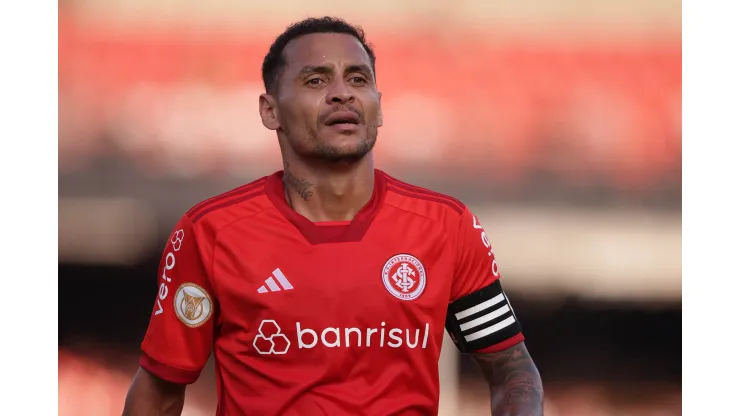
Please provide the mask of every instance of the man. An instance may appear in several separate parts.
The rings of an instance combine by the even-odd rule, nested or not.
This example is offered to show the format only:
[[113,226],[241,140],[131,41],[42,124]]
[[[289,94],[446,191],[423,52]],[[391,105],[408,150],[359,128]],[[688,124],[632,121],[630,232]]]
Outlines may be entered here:
[[160,264],[159,290],[142,348],[141,366],[128,393],[124,415],[180,415],[186,385],[195,381],[212,352],[216,361],[218,415],[436,415],[439,395],[438,362],[445,326],[461,351],[471,353],[481,367],[490,387],[493,415],[542,415],[543,391],[539,375],[525,347],[519,324],[503,291],[491,243],[475,216],[459,201],[391,178],[373,167],[372,150],[383,119],[375,76],[375,57],[361,31],[336,18],[302,20],[278,37],[265,58],[262,71],[266,90],[258,99],[263,125],[276,131],[285,168],[281,171],[196,205],[176,224]]

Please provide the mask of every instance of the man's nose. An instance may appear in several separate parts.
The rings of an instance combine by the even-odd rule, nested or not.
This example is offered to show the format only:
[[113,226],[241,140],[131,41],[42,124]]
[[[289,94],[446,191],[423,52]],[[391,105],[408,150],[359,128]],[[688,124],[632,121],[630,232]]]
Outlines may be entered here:
[[333,104],[337,103],[344,104],[351,101],[354,97],[352,91],[346,84],[343,80],[335,80],[330,87],[329,91],[326,98],[328,104]]

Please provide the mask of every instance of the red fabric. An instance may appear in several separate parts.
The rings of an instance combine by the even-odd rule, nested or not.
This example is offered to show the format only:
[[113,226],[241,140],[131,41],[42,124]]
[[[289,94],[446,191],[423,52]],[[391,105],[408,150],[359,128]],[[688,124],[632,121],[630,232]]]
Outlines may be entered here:
[[[370,414],[436,415],[439,396],[438,363],[448,301],[492,282],[491,261],[467,208],[455,199],[396,181],[377,170],[373,198],[348,225],[317,225],[291,210],[285,201],[279,173],[198,205],[185,216],[178,227],[185,227],[185,238],[176,258],[177,266],[168,271],[172,286],[193,281],[208,292],[213,304],[213,316],[198,327],[187,326],[177,316],[188,304],[167,302],[169,309],[152,319],[143,347],[142,366],[166,379],[187,380],[204,365],[210,351],[215,355],[219,400],[218,415],[253,414],[265,415]],[[192,373],[176,373],[179,367]]]
[[478,219],[466,208],[462,215],[457,231],[456,250],[456,265],[452,288],[450,302],[454,301],[462,297],[488,286],[498,280],[501,276],[495,255],[493,241],[485,232]]
[[140,366],[160,378],[173,383],[186,384],[190,384],[196,381],[200,375],[200,371],[189,370],[173,367],[156,360],[151,357],[146,353],[142,353],[139,362]]
[[268,177],[266,187],[267,196],[283,217],[293,224],[311,244],[348,242],[359,241],[363,237],[382,205],[386,186],[385,175],[376,170],[375,179],[375,187],[372,198],[365,207],[359,211],[348,226],[335,226],[317,225],[293,210],[286,202],[282,179],[282,172],[278,172]]
[[516,345],[525,340],[524,334],[520,333],[508,339],[492,346],[475,351],[475,353],[494,353],[498,352],[503,351]]
[[[217,313],[209,277],[206,266],[211,264],[211,249],[198,239],[192,221],[185,215],[174,228],[170,238],[167,242],[158,268],[157,281],[158,288],[150,321],[142,346],[145,355],[142,359],[142,366],[154,374],[164,379],[176,382],[182,378],[182,374],[172,369],[183,369],[197,375],[205,364],[211,352],[214,328],[214,317]],[[193,326],[185,325],[181,319],[187,307],[187,300],[183,294],[178,297],[184,287],[198,287],[210,297],[202,300],[200,304],[204,309],[198,309],[202,313],[199,317],[202,321]]]
[[322,222],[318,222],[314,223],[315,225],[320,226],[345,226],[349,225],[352,221],[326,221]]

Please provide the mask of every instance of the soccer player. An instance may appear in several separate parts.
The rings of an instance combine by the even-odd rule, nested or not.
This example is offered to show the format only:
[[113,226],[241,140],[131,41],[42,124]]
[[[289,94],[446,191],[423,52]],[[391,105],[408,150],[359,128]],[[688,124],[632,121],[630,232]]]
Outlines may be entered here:
[[459,349],[478,361],[490,386],[491,410],[494,415],[542,415],[543,391],[540,376],[524,344],[520,325],[505,294],[491,243],[478,220],[464,204],[450,197],[404,183],[374,168],[372,150],[382,121],[381,95],[376,86],[375,57],[361,29],[329,17],[302,21],[291,26],[275,40],[264,60],[262,71],[266,92],[259,97],[259,110],[264,126],[276,131],[285,169],[193,206],[179,221],[168,240],[158,270],[159,286],[137,373],[126,398],[125,415],[180,415],[186,386],[196,380],[211,353],[215,358],[219,415],[435,415],[439,409],[438,363],[445,327]]

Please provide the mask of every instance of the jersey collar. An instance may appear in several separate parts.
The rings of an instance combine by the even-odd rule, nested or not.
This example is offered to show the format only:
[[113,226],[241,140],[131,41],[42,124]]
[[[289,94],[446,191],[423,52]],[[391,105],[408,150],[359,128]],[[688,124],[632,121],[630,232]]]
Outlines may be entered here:
[[385,176],[381,171],[376,169],[374,173],[374,191],[370,200],[356,215],[348,225],[326,225],[316,224],[294,211],[288,204],[285,198],[284,188],[282,180],[284,171],[276,172],[268,177],[265,186],[267,196],[280,213],[297,228],[310,244],[316,244],[350,242],[356,242],[362,240],[380,209],[385,196],[386,189]]

